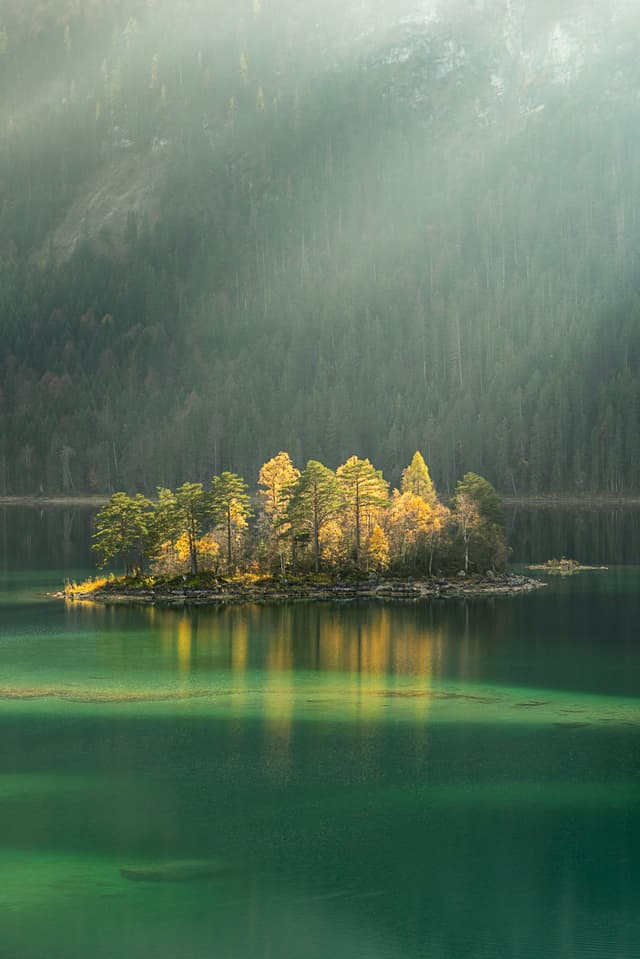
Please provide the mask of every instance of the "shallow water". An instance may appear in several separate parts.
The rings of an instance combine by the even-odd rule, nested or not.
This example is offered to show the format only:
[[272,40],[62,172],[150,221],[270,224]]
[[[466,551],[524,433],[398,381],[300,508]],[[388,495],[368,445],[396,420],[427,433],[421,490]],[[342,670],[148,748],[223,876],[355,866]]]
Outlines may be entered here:
[[640,954],[640,757],[639,660],[640,568],[629,566],[557,580],[533,595],[448,604],[315,604],[191,611],[104,608],[51,602],[44,593],[88,563],[85,540],[71,538],[62,564],[55,550],[53,519],[31,532],[25,511],[8,532],[11,543],[37,543],[37,561],[18,548],[0,564],[0,950],[1,959],[149,959],[357,957],[377,959],[532,957],[637,959]]

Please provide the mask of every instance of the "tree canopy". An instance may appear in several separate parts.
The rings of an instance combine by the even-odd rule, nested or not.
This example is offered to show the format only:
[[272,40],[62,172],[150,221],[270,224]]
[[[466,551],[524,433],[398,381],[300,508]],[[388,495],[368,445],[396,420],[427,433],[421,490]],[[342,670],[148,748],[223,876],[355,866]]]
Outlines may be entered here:
[[317,460],[309,460],[302,472],[295,467],[288,453],[282,452],[264,463],[258,474],[257,517],[244,478],[227,470],[213,477],[209,491],[199,483],[186,482],[174,491],[160,486],[155,503],[138,494],[115,493],[97,516],[94,548],[103,566],[120,556],[127,572],[134,558],[139,568],[147,559],[157,576],[197,575],[202,571],[221,575],[221,556],[225,557],[224,573],[250,572],[268,575],[285,575],[308,571],[360,576],[389,571],[402,575],[460,569],[481,571],[503,565],[507,556],[499,497],[485,478],[469,472],[457,485],[451,508],[440,502],[433,489],[422,482],[429,471],[420,454],[404,472],[404,487],[417,475],[426,498],[409,489],[388,491],[388,482],[369,460],[351,456],[335,472]]

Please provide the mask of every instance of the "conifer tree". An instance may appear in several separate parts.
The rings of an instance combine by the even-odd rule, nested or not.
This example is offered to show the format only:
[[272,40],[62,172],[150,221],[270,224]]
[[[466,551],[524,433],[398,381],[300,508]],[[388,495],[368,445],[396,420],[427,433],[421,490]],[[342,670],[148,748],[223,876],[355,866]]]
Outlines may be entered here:
[[212,481],[211,504],[211,512],[216,524],[225,527],[227,542],[227,566],[229,573],[233,568],[232,531],[246,528],[248,519],[252,514],[249,497],[247,493],[247,485],[244,479],[235,473],[224,471],[218,476],[214,476]]
[[335,472],[344,493],[347,510],[351,512],[353,518],[355,533],[355,549],[356,565],[358,570],[362,570],[362,523],[365,516],[370,516],[372,508],[379,509],[388,506],[388,484],[384,479],[380,470],[376,470],[368,459],[360,459],[353,455]]
[[320,537],[323,527],[341,512],[344,503],[342,490],[334,472],[318,461],[310,460],[294,486],[287,514],[295,535],[300,532],[307,532],[312,536],[315,572],[318,572],[320,567]]
[[109,561],[117,556],[122,556],[125,576],[129,570],[128,558],[131,551],[135,549],[142,556],[145,550],[152,520],[150,501],[140,494],[132,497],[122,491],[112,494],[107,505],[100,510],[96,517],[96,531],[93,537],[92,550],[99,555],[98,565],[103,568]]
[[175,507],[177,524],[182,534],[186,534],[191,563],[191,574],[196,576],[198,569],[197,542],[201,534],[204,521],[207,515],[208,500],[206,494],[201,483],[192,483],[186,482],[175,491]]
[[502,510],[500,500],[494,488],[487,480],[475,473],[467,473],[457,484],[455,494],[452,504],[453,512],[452,517],[458,526],[464,547],[464,569],[467,573],[470,562],[470,547],[474,543],[476,552],[475,562],[490,566],[502,565],[508,554],[504,534]]
[[402,478],[402,493],[409,492],[420,497],[431,506],[435,506],[437,499],[434,483],[431,477],[426,463],[420,452],[416,451],[409,466],[403,471]]

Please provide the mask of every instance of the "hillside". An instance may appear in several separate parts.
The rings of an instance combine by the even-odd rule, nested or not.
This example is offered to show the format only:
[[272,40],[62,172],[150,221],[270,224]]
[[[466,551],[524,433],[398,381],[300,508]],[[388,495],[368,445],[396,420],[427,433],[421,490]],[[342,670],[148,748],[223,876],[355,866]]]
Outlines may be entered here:
[[394,482],[415,449],[422,450],[442,491],[472,468],[506,492],[640,491],[640,306],[636,261],[640,242],[640,153],[637,149],[640,73],[634,39],[640,21],[631,3],[493,1],[428,3],[177,0],[4,0],[0,22],[0,493],[147,491],[232,468],[253,482],[259,464],[283,448],[301,465],[312,454],[333,467],[353,453],[371,458]]

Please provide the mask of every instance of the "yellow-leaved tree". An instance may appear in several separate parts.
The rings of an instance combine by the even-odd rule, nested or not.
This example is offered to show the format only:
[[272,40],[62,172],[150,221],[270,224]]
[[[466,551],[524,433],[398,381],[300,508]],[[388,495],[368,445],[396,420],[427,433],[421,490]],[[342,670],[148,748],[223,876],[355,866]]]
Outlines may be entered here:
[[402,492],[410,492],[420,497],[432,507],[436,505],[437,501],[437,494],[426,463],[420,452],[416,451],[409,466],[403,471],[402,478]]
[[404,568],[423,568],[431,574],[433,562],[434,550],[448,517],[448,510],[435,499],[432,505],[420,496],[408,490],[401,493],[394,489],[386,524],[391,551],[392,561]]
[[368,536],[366,544],[367,560],[368,568],[379,573],[388,567],[390,554],[389,543],[385,532],[379,524],[375,523]]
[[259,492],[261,501],[263,524],[269,560],[277,554],[281,571],[284,575],[285,567],[285,558],[284,541],[291,537],[291,525],[287,518],[287,512],[295,484],[300,476],[300,471],[294,466],[288,453],[282,451],[262,465],[259,473],[258,482],[262,488]]

